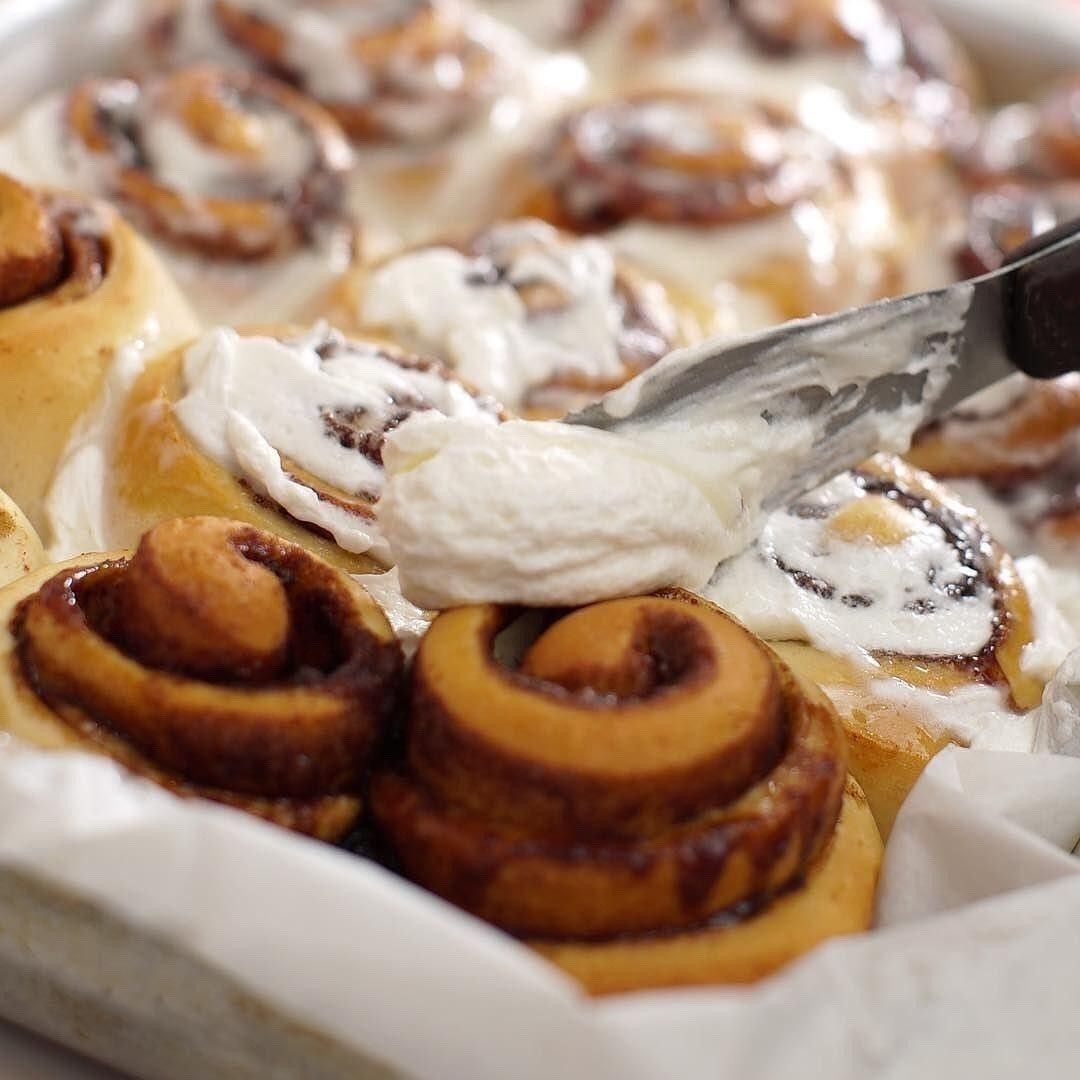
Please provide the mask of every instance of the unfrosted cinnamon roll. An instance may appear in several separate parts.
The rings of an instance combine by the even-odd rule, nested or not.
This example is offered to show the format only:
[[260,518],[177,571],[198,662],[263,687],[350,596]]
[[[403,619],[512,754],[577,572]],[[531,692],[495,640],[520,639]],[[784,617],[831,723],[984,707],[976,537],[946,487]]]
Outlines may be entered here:
[[1029,599],[1012,560],[990,536],[978,516],[928,476],[890,457],[880,456],[770,516],[755,546],[720,567],[706,594],[766,639],[797,673],[819,684],[836,704],[849,739],[852,774],[862,786],[882,832],[887,835],[899,806],[931,756],[949,742],[1030,750],[1032,733],[1023,713],[1039,702],[1045,678],[1025,661],[1036,632]]
[[694,983],[746,982],[762,977],[831,935],[865,930],[871,917],[881,842],[861,794],[847,778],[842,733],[834,711],[817,690],[802,682],[757,639],[708,603],[676,591],[668,596],[599,603],[556,619],[527,650],[516,670],[494,659],[495,639],[510,615],[491,606],[458,608],[437,618],[416,655],[403,761],[375,776],[371,795],[374,818],[407,876],[469,911],[524,939],[595,993]]
[[827,144],[781,110],[769,105],[686,92],[656,91],[604,101],[568,114],[528,162],[511,190],[525,192],[518,209],[578,233],[601,233],[613,249],[667,279],[708,292],[739,329],[865,302],[895,290],[900,281],[899,250],[905,231],[894,219],[892,196],[884,176],[867,162],[842,161]]
[[166,522],[145,535],[134,553],[88,556],[32,574],[0,592],[0,727],[41,749],[97,751],[180,795],[212,798],[321,839],[336,839],[351,827],[360,811],[360,783],[397,698],[402,661],[394,636],[375,602],[348,577],[301,548],[245,524],[213,517]]
[[703,299],[668,289],[613,255],[599,239],[574,237],[536,219],[518,219],[493,225],[463,242],[410,249],[374,264],[355,268],[338,283],[318,312],[343,329],[380,333],[429,355],[437,356],[467,381],[527,417],[561,415],[624,383],[676,347],[699,339],[713,318]]
[[170,346],[194,333],[196,322],[170,277],[141,239],[108,207],[71,195],[31,189],[0,173],[0,398],[5,412],[0,428],[0,487],[6,489],[40,531],[44,526],[43,498],[73,426],[100,394],[108,370],[119,350],[147,351]]
[[347,265],[352,253],[354,230],[346,215],[346,177],[353,159],[344,135],[329,113],[284,84],[256,73],[201,66],[138,79],[100,78],[85,81],[60,98],[50,98],[28,112],[9,140],[8,156],[16,173],[109,198],[159,245],[205,319],[251,321],[287,318]]
[[333,563],[355,570],[370,570],[388,558],[374,510],[383,486],[382,445],[385,434],[413,413],[428,410],[498,422],[502,413],[493,400],[469,389],[436,362],[413,356],[379,340],[350,340],[323,325],[307,330],[283,328],[264,332],[217,329],[147,365],[118,396],[119,405],[86,435],[86,444],[109,462],[98,502],[89,507],[79,494],[83,486],[76,447],[68,454],[76,466],[59,474],[49,497],[54,529],[62,549],[80,550],[131,545],[144,530],[166,518],[211,514],[247,521],[309,547]]

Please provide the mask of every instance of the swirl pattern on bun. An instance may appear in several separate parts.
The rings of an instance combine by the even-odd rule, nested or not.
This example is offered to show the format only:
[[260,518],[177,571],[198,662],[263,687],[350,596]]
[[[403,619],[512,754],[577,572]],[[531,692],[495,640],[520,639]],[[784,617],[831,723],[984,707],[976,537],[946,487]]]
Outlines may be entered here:
[[[460,608],[438,617],[417,652],[404,761],[373,781],[373,813],[407,875],[446,898],[536,945],[595,992],[690,982],[749,981],[780,965],[828,934],[858,930],[869,917],[879,843],[865,808],[845,788],[844,746],[837,718],[823,697],[796,679],[757,639],[704,601],[676,591],[668,596],[604,602],[556,619],[527,650],[516,670],[493,659],[494,640],[510,615],[497,607]],[[816,908],[816,898],[841,863],[846,880],[831,919],[812,921],[790,936],[784,904]]]
[[4,647],[12,659],[0,683],[2,725],[12,733],[45,748],[77,748],[102,753],[178,793],[212,798],[328,840],[343,834],[358,816],[361,778],[396,703],[402,662],[399,648],[378,606],[351,579],[300,548],[244,524],[213,518],[171,520],[148,533],[133,554],[91,556],[29,576],[3,593]]

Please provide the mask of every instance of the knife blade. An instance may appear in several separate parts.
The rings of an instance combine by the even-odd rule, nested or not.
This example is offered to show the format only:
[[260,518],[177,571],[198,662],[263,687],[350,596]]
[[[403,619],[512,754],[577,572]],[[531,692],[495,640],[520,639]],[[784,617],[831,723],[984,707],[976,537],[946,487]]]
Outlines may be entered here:
[[794,321],[735,342],[715,340],[674,352],[624,386],[564,421],[612,431],[633,429],[676,433],[681,425],[759,416],[780,434],[779,425],[809,425],[808,449],[787,475],[771,478],[763,508],[779,506],[881,450],[904,451],[915,431],[971,396],[1020,371],[1041,379],[1080,369],[1080,218],[1029,242],[1003,268],[949,287],[880,302],[834,315]]

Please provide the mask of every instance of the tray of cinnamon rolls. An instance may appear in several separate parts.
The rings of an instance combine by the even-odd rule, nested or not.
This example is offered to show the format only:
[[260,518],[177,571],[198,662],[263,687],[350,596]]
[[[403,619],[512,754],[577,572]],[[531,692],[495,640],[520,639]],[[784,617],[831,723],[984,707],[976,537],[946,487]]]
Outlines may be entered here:
[[[1073,849],[1080,838],[1080,376],[1039,383],[1017,374],[919,431],[906,455],[882,454],[761,515],[740,490],[769,461],[726,429],[661,424],[626,438],[559,422],[607,394],[626,395],[673,351],[986,273],[1029,239],[1080,213],[1080,22],[912,0],[152,0],[5,0],[0,18],[0,430],[0,1015],[136,1076],[672,1077],[794,1075],[853,1076],[993,1060],[1006,1036],[1054,1060],[1052,1040],[1002,1021],[993,977],[962,977],[988,939],[1007,941],[1018,986],[1041,945],[1024,937],[1080,913]],[[931,1003],[945,988],[985,1023],[953,1058]],[[739,482],[720,492],[705,482],[722,458]]]

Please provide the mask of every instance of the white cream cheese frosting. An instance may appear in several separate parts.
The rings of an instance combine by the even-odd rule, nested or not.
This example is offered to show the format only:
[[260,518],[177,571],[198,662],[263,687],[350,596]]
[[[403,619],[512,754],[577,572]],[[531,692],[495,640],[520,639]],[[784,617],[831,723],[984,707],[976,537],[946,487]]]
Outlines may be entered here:
[[1034,743],[1036,751],[1074,756],[1080,756],[1080,648],[1070,653],[1045,688],[1040,706],[1034,711],[1035,737]]
[[[148,236],[158,254],[176,278],[204,324],[254,324],[287,320],[307,309],[349,266],[353,253],[352,230],[338,221],[314,229],[308,243],[292,251],[254,261],[211,257],[187,250],[161,237]],[[187,199],[186,211],[195,216],[205,196],[235,194],[241,185],[258,181],[260,192],[274,193],[289,190],[302,178],[312,151],[296,124],[289,117],[265,115],[259,119],[268,132],[262,156],[254,168],[205,147],[170,115],[143,116],[147,159],[158,171],[157,178]],[[114,163],[84,150],[66,134],[66,95],[53,93],[30,106],[0,139],[0,168],[29,184],[69,189],[96,197],[109,197],[114,179]],[[208,234],[214,225],[207,220]]]
[[[721,393],[698,393],[675,415],[649,415],[649,398],[680,382],[716,347],[710,343],[676,352],[602,400],[617,432],[551,423],[516,422],[490,431],[471,423],[414,417],[388,436],[383,454],[389,480],[378,513],[407,597],[421,606],[439,608],[484,601],[545,605],[570,604],[646,592],[667,584],[702,589],[718,563],[746,547],[758,526],[762,502],[804,465],[807,456],[842,460],[853,451],[844,439],[830,440],[830,454],[815,446],[819,420],[805,417],[799,398],[790,398],[790,363],[802,360],[804,381],[837,392],[842,386],[855,389],[907,356],[906,373],[924,378],[923,395],[931,401],[944,385],[953,343],[948,338],[960,328],[971,294],[962,289],[956,295],[928,303],[945,339],[924,351],[915,350],[922,324],[867,312],[855,327],[836,328],[826,320],[809,323],[797,357],[781,344],[763,349],[753,367],[732,378]],[[923,413],[910,403],[890,413],[867,412],[847,431],[856,444],[904,450]]]
[[808,641],[829,653],[888,652],[911,656],[977,656],[990,641],[996,622],[995,598],[989,581],[979,579],[962,552],[937,522],[918,514],[906,514],[897,522],[897,542],[885,546],[862,537],[850,538],[830,525],[838,513],[860,501],[876,498],[853,473],[846,473],[790,506],[769,516],[755,545],[720,567],[705,594],[766,639]]
[[211,459],[242,478],[293,517],[327,530],[343,549],[386,559],[385,543],[375,520],[322,497],[294,474],[300,469],[333,490],[375,502],[385,483],[379,448],[383,433],[414,410],[434,410],[452,416],[470,416],[478,425],[497,423],[495,412],[437,367],[400,365],[380,346],[345,340],[321,325],[302,338],[286,341],[220,328],[210,332],[188,349],[183,361],[183,396],[175,405],[176,418],[196,446]]
[[387,618],[407,658],[412,658],[434,618],[434,613],[426,611],[409,602],[402,594],[397,568],[392,568],[384,573],[352,575],[355,579],[380,606]]
[[548,422],[511,421],[496,428],[470,419],[447,421],[416,415],[389,437],[383,455],[390,480],[377,511],[397,565],[404,595],[421,607],[438,608],[477,602],[513,602],[539,606],[588,603],[608,596],[648,592],[667,583],[699,587],[708,577],[719,553],[733,544],[743,513],[734,489],[718,493],[723,502],[713,503],[697,482],[647,446],[609,433]]
[[[619,280],[615,258],[599,239],[563,236],[544,222],[524,219],[498,224],[480,235],[481,250],[468,253],[440,246],[410,251],[384,262],[370,274],[359,301],[359,316],[363,324],[387,328],[394,338],[440,357],[470,384],[490,393],[512,409],[520,408],[531,392],[560,377],[585,385],[615,385],[627,377],[621,352],[626,346],[663,352],[677,331],[662,293],[649,306],[654,325],[629,325],[627,309],[629,298]],[[654,291],[643,285],[646,303]],[[534,305],[528,297],[542,293]],[[643,341],[649,332],[655,340]]]

